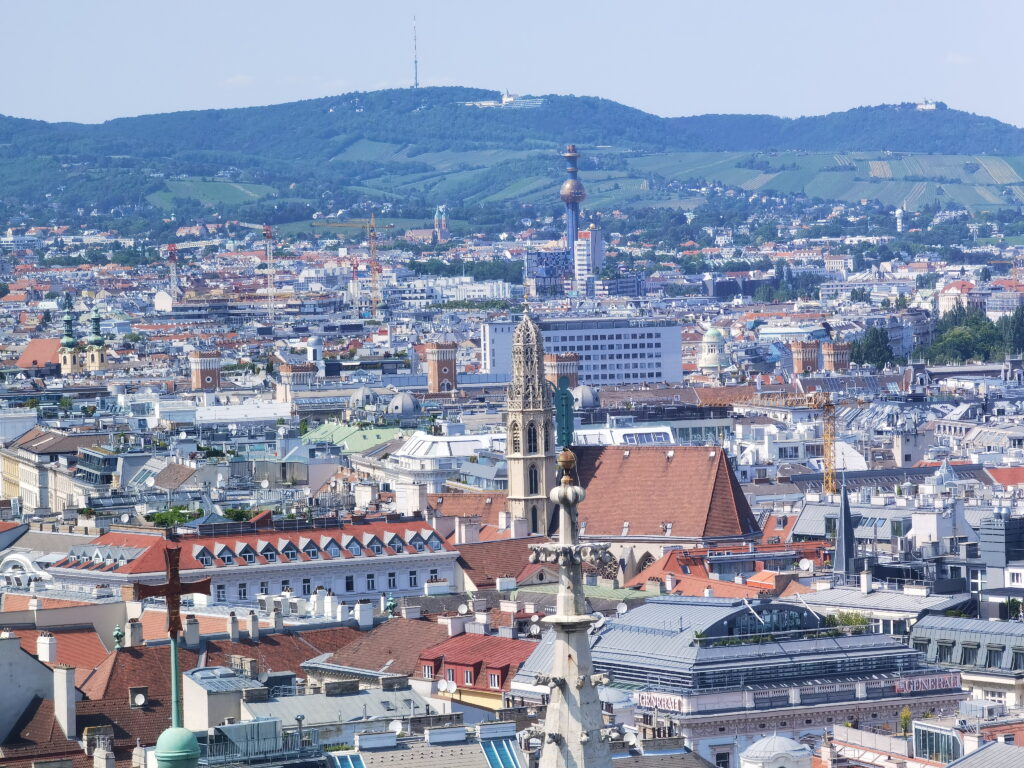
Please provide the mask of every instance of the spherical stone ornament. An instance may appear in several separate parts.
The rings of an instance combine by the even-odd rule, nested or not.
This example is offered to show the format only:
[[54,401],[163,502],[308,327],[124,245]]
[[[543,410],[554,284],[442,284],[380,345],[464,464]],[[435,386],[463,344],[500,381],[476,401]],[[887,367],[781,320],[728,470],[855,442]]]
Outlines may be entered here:
[[586,197],[586,193],[583,185],[581,181],[577,179],[566,179],[563,183],[560,189],[560,199],[566,204],[582,202]]

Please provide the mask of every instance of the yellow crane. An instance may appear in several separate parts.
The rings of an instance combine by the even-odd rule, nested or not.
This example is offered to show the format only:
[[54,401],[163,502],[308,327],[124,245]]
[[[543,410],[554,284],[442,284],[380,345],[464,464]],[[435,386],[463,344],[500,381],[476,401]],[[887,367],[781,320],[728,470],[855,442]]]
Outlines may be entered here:
[[319,219],[313,221],[311,226],[318,227],[345,228],[360,228],[366,230],[369,250],[369,259],[371,274],[371,298],[372,316],[375,320],[380,318],[380,308],[381,300],[380,279],[381,267],[377,255],[377,229],[394,229],[394,224],[376,224],[375,214],[371,214],[370,219],[353,219],[345,221],[331,221]]
[[829,392],[816,391],[805,394],[785,393],[758,393],[752,396],[736,400],[733,404],[744,404],[781,407],[807,407],[822,411],[823,469],[823,491],[828,494],[838,494],[838,487],[836,465],[836,406],[850,404],[863,405],[863,400],[845,398],[837,402],[833,400]]

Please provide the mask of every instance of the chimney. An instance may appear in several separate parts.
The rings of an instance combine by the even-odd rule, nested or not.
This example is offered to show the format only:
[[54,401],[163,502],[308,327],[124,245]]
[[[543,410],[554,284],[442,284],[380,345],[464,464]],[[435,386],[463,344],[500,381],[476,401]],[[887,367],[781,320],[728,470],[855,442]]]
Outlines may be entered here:
[[676,577],[674,573],[669,572],[665,574],[664,585],[665,583],[665,591],[668,593],[672,593],[676,584]]
[[289,616],[291,613],[291,594],[288,590],[281,593],[280,604],[280,610],[283,616]]
[[275,607],[275,608],[272,612],[272,624],[274,633],[283,631],[284,625],[283,617],[279,609]]
[[446,626],[450,637],[461,635],[465,633],[467,624],[472,620],[472,616],[468,615],[443,615],[438,618],[438,623],[443,626]]
[[323,605],[323,616],[330,620],[334,620],[336,616],[337,600],[332,590],[328,590],[324,596]]
[[258,614],[254,610],[250,610],[247,619],[247,629],[250,640],[254,643],[259,642],[260,632],[260,627]]
[[512,518],[510,525],[510,538],[524,538],[529,536],[529,532],[528,521],[524,518]]
[[51,664],[56,662],[57,642],[56,637],[51,633],[47,631],[41,631],[37,638],[36,648],[39,661],[46,663]]
[[194,648],[198,647],[200,640],[199,622],[194,615],[190,614],[185,616],[184,629],[182,640],[182,644],[187,648]]
[[126,647],[140,647],[144,644],[143,629],[141,622],[137,619],[133,618],[128,620],[126,625],[127,631],[125,634]]
[[351,606],[343,601],[338,607],[338,620],[342,622],[347,622],[352,619],[351,610]]
[[511,516],[507,508],[503,507],[498,511],[498,524],[497,526],[499,530],[505,530],[509,528],[511,523]]
[[713,597],[713,590],[711,586],[709,585],[710,586],[706,586],[703,592],[703,596],[706,597]]
[[480,525],[480,518],[475,516],[468,516],[456,518],[455,544],[458,545],[475,543],[479,543]]
[[239,642],[239,623],[234,611],[229,613],[227,624],[227,630],[230,642]]
[[373,628],[373,604],[369,602],[357,602],[354,608],[354,614],[359,630],[368,630]]
[[871,570],[866,570],[860,573],[860,591],[864,594],[869,594],[873,591],[872,574]]
[[75,668],[64,665],[59,665],[53,669],[53,694],[55,718],[65,737],[71,740],[75,740],[77,736],[75,674]]
[[103,742],[96,747],[93,753],[93,768],[116,768],[116,758],[112,747],[108,740],[103,740]]
[[403,618],[410,619],[420,619],[422,616],[422,608],[418,605],[404,605],[400,610]]

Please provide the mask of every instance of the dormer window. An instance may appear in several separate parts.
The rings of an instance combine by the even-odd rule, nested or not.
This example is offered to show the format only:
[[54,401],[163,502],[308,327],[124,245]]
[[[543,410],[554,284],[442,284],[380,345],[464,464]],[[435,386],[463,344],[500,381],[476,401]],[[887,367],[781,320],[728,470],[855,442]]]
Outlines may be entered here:
[[228,552],[224,552],[221,556],[222,562],[226,565],[232,565],[234,562],[234,555]]
[[332,542],[328,546],[326,550],[331,558],[335,558],[339,557],[341,552],[340,547],[336,544]]
[[379,542],[375,541],[371,545],[371,549],[375,555],[379,555],[383,554],[383,546]]
[[251,564],[255,563],[256,556],[254,552],[246,551],[243,556],[246,563]]
[[205,553],[201,553],[197,558],[200,564],[204,567],[208,567],[212,565],[212,559],[209,554]]
[[430,542],[429,542],[431,550],[436,552],[441,550],[441,542],[435,538],[431,538]]
[[357,556],[361,555],[361,549],[360,545],[356,542],[351,542],[347,548],[352,555]]
[[305,553],[309,559],[314,560],[319,558],[319,550],[315,547],[311,546],[304,550]]
[[425,545],[420,539],[414,542],[415,551],[419,552],[423,552],[425,549]]
[[404,550],[404,543],[397,537],[393,538],[390,546],[395,552],[401,554]]
[[272,550],[268,550],[263,553],[265,558],[268,563],[277,561],[277,553]]

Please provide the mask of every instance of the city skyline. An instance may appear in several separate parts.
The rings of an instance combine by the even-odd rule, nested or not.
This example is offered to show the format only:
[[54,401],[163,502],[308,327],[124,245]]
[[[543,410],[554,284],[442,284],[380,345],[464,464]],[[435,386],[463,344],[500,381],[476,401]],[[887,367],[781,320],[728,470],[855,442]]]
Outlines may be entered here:
[[[664,117],[712,113],[767,113],[790,117],[841,111],[858,106],[929,99],[1024,126],[1024,106],[1005,99],[997,75],[1014,65],[1011,33],[1024,21],[1024,8],[1002,2],[975,3],[967,16],[953,2],[885,4],[873,2],[848,8],[800,1],[744,6],[649,3],[647,13],[626,16],[613,4],[598,2],[573,19],[549,19],[546,7],[532,1],[512,9],[455,2],[438,7],[406,0],[381,8],[349,9],[332,3],[307,3],[301,14],[277,4],[224,2],[209,8],[187,2],[176,5],[174,16],[155,6],[112,2],[97,6],[60,2],[45,5],[9,2],[1,13],[8,29],[36,30],[8,38],[8,56],[19,63],[17,75],[0,84],[0,114],[52,121],[97,122],[118,117],[193,109],[227,108],[280,103],[351,92],[413,85],[413,16],[417,16],[420,85],[462,85],[534,94],[571,93],[605,97]],[[567,46],[566,35],[580,42]]]

